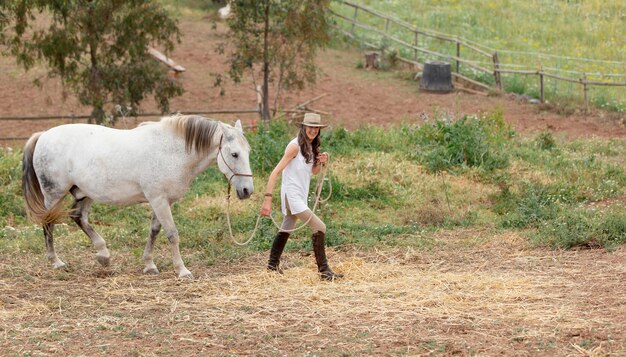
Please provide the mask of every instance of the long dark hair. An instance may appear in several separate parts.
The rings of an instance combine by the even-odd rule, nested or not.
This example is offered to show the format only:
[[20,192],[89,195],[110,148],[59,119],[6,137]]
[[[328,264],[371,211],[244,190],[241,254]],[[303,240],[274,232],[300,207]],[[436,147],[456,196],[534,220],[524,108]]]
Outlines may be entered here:
[[314,165],[318,164],[318,160],[320,141],[320,137],[321,129],[317,135],[309,145],[306,133],[306,127],[302,124],[298,136],[298,142],[301,152],[304,157],[307,164],[313,162]]

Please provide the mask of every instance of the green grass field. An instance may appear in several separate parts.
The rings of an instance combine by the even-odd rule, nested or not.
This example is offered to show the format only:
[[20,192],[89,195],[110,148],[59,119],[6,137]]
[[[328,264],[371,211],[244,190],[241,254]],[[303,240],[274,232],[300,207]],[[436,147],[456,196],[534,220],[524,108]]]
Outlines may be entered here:
[[[597,0],[583,1],[548,1],[544,0],[524,1],[519,0],[493,1],[472,0],[466,1],[441,1],[407,0],[381,1],[357,0],[353,3],[366,6],[389,16],[402,20],[415,27],[465,39],[492,53],[497,50],[503,68],[536,70],[541,68],[564,77],[576,79],[583,78],[599,81],[622,82],[626,80],[624,70],[626,63],[625,20],[626,2],[606,2]],[[626,111],[626,91],[624,87],[596,87],[590,90],[590,101],[598,107],[620,112]],[[573,100],[580,101],[583,88],[579,85],[550,79],[546,81],[546,95],[549,100],[564,103]],[[505,90],[538,97],[539,92],[537,76],[522,77],[508,74],[503,76]],[[439,41],[422,36],[418,41],[419,46],[450,55],[456,55],[455,44],[443,44]],[[361,11],[357,20],[380,30],[384,30],[385,21]],[[415,36],[400,26],[390,25],[389,33],[412,44]],[[478,62],[485,68],[493,67],[487,58],[473,55],[470,50],[462,50],[461,57]],[[355,34],[376,43],[383,43],[382,37],[358,28]],[[467,68],[461,72],[489,83],[494,79]],[[354,12],[352,8],[335,4],[333,9],[351,18]],[[413,51],[403,50],[396,44],[389,42],[389,47],[397,50],[406,57],[413,58]],[[421,53],[417,56],[420,62],[440,58]],[[348,29],[351,25],[340,21],[341,27]]]
[[[437,244],[433,237],[437,231],[469,227],[489,232],[514,230],[538,245],[566,248],[585,246],[612,248],[626,243],[626,216],[624,212],[625,162],[622,154],[626,148],[626,140],[581,140],[565,143],[544,132],[534,138],[518,138],[504,123],[499,112],[479,117],[441,119],[417,127],[405,126],[384,130],[377,127],[366,127],[350,133],[340,128],[324,134],[325,149],[332,155],[332,198],[320,211],[329,228],[329,244],[336,246],[348,245],[360,247],[408,245],[420,249],[428,249]],[[226,183],[217,169],[212,168],[197,178],[183,200],[175,205],[174,217],[182,232],[181,246],[186,250],[193,250],[196,257],[203,262],[237,258],[252,252],[267,250],[275,229],[269,220],[263,220],[258,235],[246,249],[239,249],[230,242],[224,216]],[[0,251],[7,253],[20,249],[41,255],[44,249],[40,229],[26,221],[21,192],[20,149],[1,151],[0,230]],[[119,208],[95,205],[91,218],[114,249],[129,249],[139,258],[148,232],[150,210],[144,205]],[[270,163],[279,161],[285,143],[293,134],[287,124],[276,120],[269,133],[249,134],[253,156],[265,158],[254,161],[255,187],[262,188],[272,167]],[[262,197],[256,194],[252,200],[233,203],[233,225],[238,241],[245,241],[253,227]],[[87,247],[91,243],[69,219],[57,233],[74,244]],[[306,228],[295,235],[306,238],[310,233]],[[296,248],[304,248],[310,241],[304,238]]]

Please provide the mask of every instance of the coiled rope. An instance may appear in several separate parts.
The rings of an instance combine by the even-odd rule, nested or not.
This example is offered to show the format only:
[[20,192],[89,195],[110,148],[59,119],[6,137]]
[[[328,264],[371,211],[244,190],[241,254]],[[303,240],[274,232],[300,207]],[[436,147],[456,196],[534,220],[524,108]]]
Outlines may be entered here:
[[[331,177],[328,173],[330,172],[330,165],[329,161],[326,165],[322,165],[316,184],[315,191],[315,198],[312,213],[306,221],[302,225],[290,230],[284,230],[284,232],[293,232],[303,228],[307,225],[312,218],[316,209],[320,203],[326,203],[330,198],[332,194],[332,186]],[[249,238],[244,242],[238,242],[233,235],[230,217],[230,193],[231,185],[229,180],[227,199],[227,208],[226,215],[229,234],[232,241],[237,245],[243,246],[248,244],[255,236],[259,226],[262,216],[259,214],[256,220],[255,226]],[[329,192],[327,197],[322,200],[321,196],[324,181],[327,176],[328,178]],[[274,225],[280,230],[280,226],[271,213],[269,216]]]

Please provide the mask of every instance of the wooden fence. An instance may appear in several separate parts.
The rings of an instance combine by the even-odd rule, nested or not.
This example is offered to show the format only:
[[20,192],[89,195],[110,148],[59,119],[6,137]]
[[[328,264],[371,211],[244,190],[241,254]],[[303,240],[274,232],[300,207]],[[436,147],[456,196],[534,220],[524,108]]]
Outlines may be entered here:
[[[92,117],[88,115],[47,115],[42,116],[12,116],[0,117],[0,124],[12,121],[36,121],[61,120],[65,123],[72,123],[86,121]],[[259,115],[260,113],[259,109],[242,110],[240,109],[223,109],[225,110],[201,111],[190,111],[180,112],[181,114],[190,115],[226,114],[255,114]],[[168,114],[156,113],[140,113],[129,118],[146,117],[160,117]],[[0,136],[0,141],[20,141],[27,140],[29,137],[10,137]]]
[[[370,48],[380,49],[382,44],[374,44],[360,38],[355,33],[355,29],[359,28],[381,36],[384,43],[391,41],[407,49],[414,54],[412,59],[400,55],[396,56],[400,61],[422,67],[423,63],[418,63],[418,53],[422,53],[455,63],[453,77],[460,79],[487,90],[493,89],[489,85],[461,74],[461,66],[466,66],[476,71],[492,76],[497,90],[503,91],[503,84],[501,74],[534,75],[538,77],[540,92],[540,101],[545,103],[544,84],[544,79],[548,78],[581,85],[586,109],[589,107],[589,97],[588,92],[590,86],[626,86],[626,75],[623,82],[605,82],[588,80],[584,74],[582,78],[568,78],[542,69],[536,70],[516,70],[502,68],[497,51],[489,52],[480,45],[449,35],[419,29],[401,20],[391,17],[369,8],[346,1],[337,1],[341,6],[350,8],[353,12],[351,17],[343,15],[331,10],[332,15],[338,19],[347,23],[350,29],[338,27],[340,32]],[[455,55],[438,52],[430,49],[418,46],[418,40],[421,35],[442,42],[453,44],[456,49]],[[413,35],[413,43],[409,43],[390,34],[389,29],[391,23],[410,31]],[[384,21],[384,30],[372,27],[358,20],[359,13],[364,13]],[[474,56],[485,59],[491,64],[489,68],[482,66],[479,61],[474,61],[462,57],[462,53],[469,53]]]

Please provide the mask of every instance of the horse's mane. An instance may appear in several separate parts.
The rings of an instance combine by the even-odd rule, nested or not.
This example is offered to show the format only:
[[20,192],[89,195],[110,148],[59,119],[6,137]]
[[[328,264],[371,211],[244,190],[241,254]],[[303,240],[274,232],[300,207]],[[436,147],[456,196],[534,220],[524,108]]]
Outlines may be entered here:
[[161,123],[171,127],[177,135],[184,137],[185,141],[185,147],[188,153],[193,149],[199,154],[208,154],[211,146],[211,142],[219,123],[215,121],[199,116],[193,115],[175,115],[173,116],[165,117],[161,119]]

